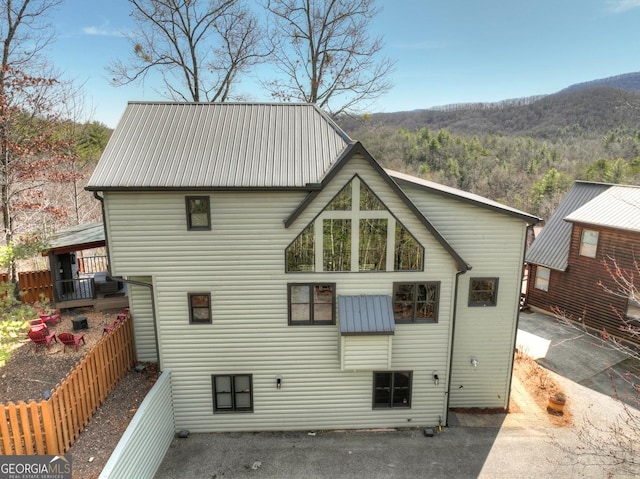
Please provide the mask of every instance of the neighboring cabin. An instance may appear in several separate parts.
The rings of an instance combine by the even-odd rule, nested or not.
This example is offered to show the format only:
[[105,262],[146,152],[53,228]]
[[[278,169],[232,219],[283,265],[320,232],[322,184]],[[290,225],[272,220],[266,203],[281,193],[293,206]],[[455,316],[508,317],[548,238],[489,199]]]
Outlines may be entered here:
[[522,274],[522,262],[527,230],[538,218],[475,195],[381,168],[360,143],[352,140],[319,108],[306,104],[129,103],[87,187],[102,197],[111,273],[127,282],[139,360],[159,362],[160,369],[171,369],[176,428],[197,432],[390,427],[446,424],[448,407],[504,408],[508,406]]
[[615,264],[628,273],[637,272],[637,255],[640,251],[640,187],[577,181],[561,203],[527,253],[526,260],[530,267],[527,289],[527,305],[548,312],[558,312],[595,330],[627,340],[632,340],[633,336],[623,329],[622,315],[628,323],[640,326],[640,305],[637,300],[626,295],[612,294],[620,290],[609,270]]

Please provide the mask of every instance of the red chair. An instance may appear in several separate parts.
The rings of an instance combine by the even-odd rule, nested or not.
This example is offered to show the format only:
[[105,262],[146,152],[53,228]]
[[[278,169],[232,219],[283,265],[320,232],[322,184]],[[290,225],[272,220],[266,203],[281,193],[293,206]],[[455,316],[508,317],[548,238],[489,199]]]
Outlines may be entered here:
[[36,318],[26,321],[28,322],[30,331],[42,331],[48,335],[49,333],[48,329],[46,324],[42,318]]
[[40,318],[46,323],[48,323],[52,326],[54,326],[62,320],[60,313],[58,310],[56,310],[50,313],[44,313],[40,314]]
[[66,347],[71,346],[75,347],[75,350],[78,351],[78,347],[81,340],[83,344],[86,344],[84,338],[84,334],[75,335],[71,333],[58,333],[57,337],[64,346],[63,352],[66,352]]
[[119,319],[114,320],[112,324],[103,328],[103,336],[111,332],[120,324],[121,320],[121,319],[117,318]]
[[48,330],[45,334],[46,328],[45,330],[33,331],[29,331],[28,335],[31,341],[34,343],[36,351],[40,345],[46,345],[47,349],[51,348],[50,347],[51,341],[55,341],[57,344],[57,340],[54,333],[48,333]]

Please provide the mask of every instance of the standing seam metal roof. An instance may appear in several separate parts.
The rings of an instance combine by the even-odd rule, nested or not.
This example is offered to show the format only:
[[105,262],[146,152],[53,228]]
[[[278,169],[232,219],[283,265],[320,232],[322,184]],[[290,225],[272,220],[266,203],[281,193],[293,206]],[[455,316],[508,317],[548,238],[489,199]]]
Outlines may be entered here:
[[635,232],[640,232],[640,188],[636,186],[628,186],[616,185],[611,187],[566,217],[565,221],[582,223],[610,228]]
[[342,335],[382,334],[391,335],[395,333],[395,324],[393,313],[392,300],[390,296],[382,295],[361,295],[357,296],[339,296],[338,299],[340,322],[340,331]]
[[154,103],[130,102],[127,107],[88,183],[88,190],[129,189],[251,188],[303,188],[310,183],[319,183],[351,140],[322,110],[311,104],[227,103]]
[[576,182],[567,194],[531,246],[525,257],[525,262],[536,264],[560,271],[565,271],[568,265],[568,261],[572,224],[564,220],[569,215],[613,186],[611,184]]

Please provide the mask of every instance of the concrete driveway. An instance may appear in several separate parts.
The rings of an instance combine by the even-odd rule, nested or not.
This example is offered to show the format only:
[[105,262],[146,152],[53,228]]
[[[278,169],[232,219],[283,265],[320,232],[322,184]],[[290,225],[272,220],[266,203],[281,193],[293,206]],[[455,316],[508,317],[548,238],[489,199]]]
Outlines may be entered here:
[[555,476],[596,478],[629,476],[620,466],[582,465],[572,452],[581,441],[579,431],[585,427],[585,417],[593,424],[605,427],[624,414],[624,403],[611,398],[619,394],[635,398],[628,390],[619,390],[616,381],[609,380],[634,363],[625,363],[625,357],[600,345],[593,339],[559,323],[553,318],[535,313],[522,313],[517,346],[536,356],[566,391],[569,399],[568,406],[574,418],[574,428],[556,428],[548,421],[546,411],[541,410],[518,382],[514,381],[512,394],[520,409],[519,413],[484,415],[451,415],[448,427],[428,438],[422,429],[383,431],[345,431],[195,434],[183,439],[174,440],[155,479],[192,478],[368,478],[537,478]]

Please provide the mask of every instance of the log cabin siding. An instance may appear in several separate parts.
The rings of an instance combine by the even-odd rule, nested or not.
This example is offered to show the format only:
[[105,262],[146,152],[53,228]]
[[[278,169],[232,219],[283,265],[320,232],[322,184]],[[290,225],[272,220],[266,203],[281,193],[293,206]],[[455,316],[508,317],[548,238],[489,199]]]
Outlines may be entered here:
[[[610,262],[613,257],[622,268],[628,271],[634,271],[635,252],[640,251],[640,235],[636,233],[582,224],[573,224],[571,235],[568,264],[566,271],[550,270],[550,275],[548,291],[543,291],[535,288],[535,279],[539,265],[531,264],[531,280],[528,285],[527,301],[529,305],[553,314],[556,311],[572,320],[581,322],[590,328],[626,339],[632,338],[620,328],[621,324],[617,314],[626,312],[627,299],[608,293],[606,289],[616,291],[617,287],[606,268],[605,261]],[[595,259],[579,255],[583,229],[593,230],[599,232],[597,249]]]
[[[304,192],[210,191],[212,231],[186,231],[184,197],[195,192],[104,192],[113,269],[115,275],[152,278],[162,368],[171,368],[176,428],[195,432],[380,427],[435,425],[446,420],[446,373],[449,367],[455,274],[453,259],[433,237],[367,161],[353,157],[288,229],[282,223],[306,196]],[[308,326],[287,326],[287,282],[335,282],[338,294],[392,294],[394,281],[440,281],[439,319],[435,324],[399,324],[392,339],[391,370],[413,370],[412,408],[372,410],[372,371],[341,371],[338,325]],[[425,272],[316,273],[285,273],[284,253],[287,246],[356,173],[425,248]],[[211,376],[215,374],[251,374],[253,382],[253,413],[214,413]],[[188,292],[211,292],[212,324],[189,324],[187,297]],[[438,386],[431,380],[434,369],[443,372]],[[282,389],[276,389],[275,377],[282,377]]]

